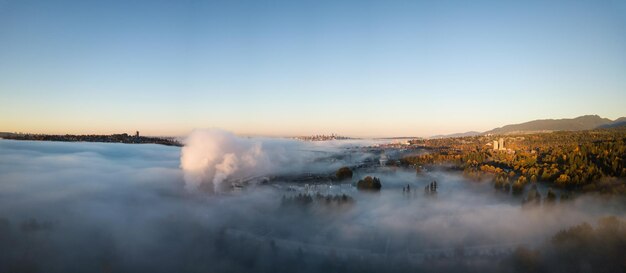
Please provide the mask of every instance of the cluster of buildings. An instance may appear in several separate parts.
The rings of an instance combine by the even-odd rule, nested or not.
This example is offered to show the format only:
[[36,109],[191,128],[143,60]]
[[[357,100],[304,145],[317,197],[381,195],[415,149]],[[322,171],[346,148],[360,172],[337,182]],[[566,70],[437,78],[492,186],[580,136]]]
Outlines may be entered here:
[[347,137],[340,136],[336,134],[333,134],[329,135],[323,135],[303,136],[299,136],[294,138],[298,140],[309,141],[320,141],[339,140],[344,140],[349,139],[351,138]]
[[493,150],[496,151],[503,151],[507,149],[504,146],[504,140],[503,138],[499,138],[499,140],[494,140],[493,143]]
[[[515,152],[515,148],[514,150],[515,145],[512,145],[511,147],[511,141],[508,146],[509,147],[505,147],[504,139],[502,138],[497,139],[499,140],[494,140],[493,143],[489,143],[486,145],[492,145],[492,150],[494,151],[505,152],[509,154],[514,154]],[[514,140],[508,139],[510,140],[514,142]]]
[[412,145],[410,140],[399,140],[401,141],[396,141],[388,143],[376,144],[372,145],[371,147],[381,148],[386,149],[399,149],[406,148]]

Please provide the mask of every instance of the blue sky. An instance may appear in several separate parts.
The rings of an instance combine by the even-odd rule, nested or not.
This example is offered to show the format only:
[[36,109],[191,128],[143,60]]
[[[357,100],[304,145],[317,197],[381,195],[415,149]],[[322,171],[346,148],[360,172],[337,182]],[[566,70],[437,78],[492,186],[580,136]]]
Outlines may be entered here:
[[626,2],[617,1],[418,1],[31,1],[0,1],[0,131],[63,133],[104,133],[140,131],[152,135],[182,135],[194,128],[217,127],[243,134],[286,135],[333,133],[354,136],[424,136],[473,130],[486,130],[506,124],[541,118],[562,118],[594,113],[613,119],[626,114]]

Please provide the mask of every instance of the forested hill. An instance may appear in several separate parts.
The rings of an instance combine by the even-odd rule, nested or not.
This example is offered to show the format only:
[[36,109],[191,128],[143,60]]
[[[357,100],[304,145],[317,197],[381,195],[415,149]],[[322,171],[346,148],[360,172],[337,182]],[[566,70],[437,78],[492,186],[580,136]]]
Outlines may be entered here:
[[617,127],[626,126],[626,117],[622,117],[615,120],[611,120],[607,118],[603,118],[597,115],[587,115],[574,118],[558,119],[547,119],[537,120],[516,124],[507,125],[484,132],[478,132],[474,131],[463,133],[431,136],[430,139],[445,138],[449,138],[473,136],[493,134],[517,134],[560,131],[577,131],[597,129],[615,128]]
[[612,120],[595,115],[587,115],[571,119],[550,119],[536,120],[518,124],[508,125],[485,132],[484,134],[502,134],[524,132],[551,131],[574,131],[594,129],[613,122]]
[[[475,178],[492,177],[496,187],[515,193],[522,193],[525,185],[531,182],[541,182],[551,186],[591,192],[614,193],[626,196],[626,128],[619,128],[587,130],[583,131],[565,131],[549,133],[524,134],[501,136],[489,136],[485,135],[472,137],[414,140],[413,144],[429,149],[429,153],[402,157],[398,160],[390,159],[387,164],[396,164],[400,166],[414,166],[419,171],[426,165],[452,166],[453,169],[462,169],[467,176]],[[493,142],[502,138],[503,148],[494,149]]]

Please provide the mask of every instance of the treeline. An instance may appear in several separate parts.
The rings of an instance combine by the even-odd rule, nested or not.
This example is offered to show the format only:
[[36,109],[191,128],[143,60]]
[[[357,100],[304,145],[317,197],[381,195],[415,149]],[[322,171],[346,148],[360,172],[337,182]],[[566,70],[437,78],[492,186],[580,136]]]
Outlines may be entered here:
[[[419,168],[424,165],[449,164],[454,168],[462,169],[468,177],[479,179],[488,176],[492,178],[497,188],[510,187],[517,192],[530,182],[541,181],[560,188],[626,194],[626,186],[623,179],[614,180],[602,178],[626,178],[626,128],[613,129],[570,132],[561,132],[507,136],[487,136],[455,138],[424,141],[423,145],[432,151],[428,154],[400,158],[397,164]],[[494,150],[492,146],[493,141],[503,137],[505,150]]]
[[6,134],[2,135],[2,138],[16,140],[41,141],[75,142],[92,142],[115,143],[140,144],[157,144],[169,146],[177,146],[181,148],[182,144],[174,138],[156,137],[149,137],[133,135],[130,135],[126,133],[121,134],[103,135],[69,135],[71,134],[61,135],[35,134]]
[[291,196],[287,196],[283,195],[281,201],[281,206],[295,206],[306,207],[313,204],[332,205],[340,206],[353,204],[354,200],[352,197],[345,194],[341,194],[331,195],[333,194],[324,195],[317,193],[312,195],[310,194],[303,194],[301,193],[296,195]]

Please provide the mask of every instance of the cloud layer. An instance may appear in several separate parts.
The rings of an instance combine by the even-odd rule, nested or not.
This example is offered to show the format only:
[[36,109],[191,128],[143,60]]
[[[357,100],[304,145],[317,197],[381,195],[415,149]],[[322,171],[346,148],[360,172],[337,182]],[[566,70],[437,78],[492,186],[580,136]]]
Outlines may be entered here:
[[[490,184],[467,181],[457,175],[437,172],[416,176],[412,171],[392,170],[357,170],[354,179],[373,174],[381,178],[384,190],[379,194],[358,193],[350,184],[307,187],[291,184],[294,193],[281,184],[252,186],[239,193],[209,195],[200,191],[188,190],[190,183],[187,171],[196,169],[201,183],[214,181],[220,172],[226,179],[293,169],[306,172],[319,170],[329,162],[315,160],[327,157],[328,153],[310,152],[313,148],[330,152],[342,150],[331,146],[312,147],[290,142],[236,138],[225,132],[208,132],[211,139],[222,138],[217,146],[203,146],[207,132],[203,132],[193,147],[207,153],[216,152],[221,156],[210,158],[216,167],[199,166],[195,169],[185,169],[181,160],[190,156],[185,149],[153,145],[0,141],[0,272],[244,272],[339,271],[343,272],[500,270],[498,261],[506,255],[497,253],[509,251],[520,244],[537,247],[557,231],[584,221],[595,223],[599,217],[610,215],[624,216],[623,202],[587,197],[552,207],[521,209],[520,200],[494,192]],[[348,194],[356,200],[353,205],[340,208],[318,204],[303,208],[281,206],[282,196],[306,192],[328,194]],[[436,197],[423,195],[423,187],[436,179],[441,187]],[[402,193],[402,187],[411,184],[412,194]],[[238,159],[231,161],[226,154],[232,154]]]

